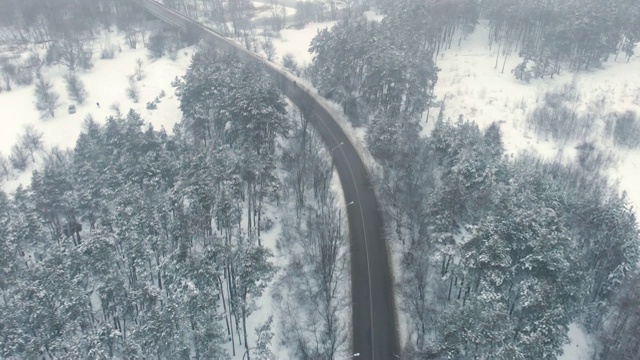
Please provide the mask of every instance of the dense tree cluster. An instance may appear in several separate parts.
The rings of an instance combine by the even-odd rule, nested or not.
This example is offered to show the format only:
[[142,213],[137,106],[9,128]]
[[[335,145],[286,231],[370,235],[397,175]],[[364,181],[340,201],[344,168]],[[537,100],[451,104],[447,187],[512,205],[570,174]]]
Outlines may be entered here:
[[[160,0],[164,5],[184,14],[190,18],[203,20],[214,26],[218,30],[225,34],[232,34],[236,36],[242,36],[253,29],[251,22],[256,10],[252,2],[247,0],[210,0],[206,1],[196,0]],[[231,30],[228,26],[231,25]]]
[[[622,323],[623,312],[628,311],[632,277],[638,270],[640,237],[635,216],[626,199],[600,175],[575,165],[549,164],[526,154],[512,161],[504,157],[499,128],[495,124],[483,132],[473,123],[461,119],[454,124],[439,120],[429,139],[409,142],[410,137],[398,131],[385,151],[373,152],[385,164],[384,175],[380,182],[395,233],[403,248],[401,287],[403,302],[400,306],[409,314],[412,343],[406,351],[415,358],[448,359],[555,359],[564,344],[569,323],[578,321],[606,339],[635,324],[635,317]],[[612,353],[630,351],[626,344],[611,342]],[[613,323],[609,320],[612,313],[620,318]],[[636,336],[629,335],[632,344],[637,344]]]
[[[113,358],[125,354],[130,358],[182,358],[219,359],[227,357],[223,344],[230,340],[232,353],[268,352],[264,338],[257,344],[248,345],[246,318],[257,308],[255,303],[274,273],[270,252],[260,245],[262,206],[268,199],[278,199],[279,189],[274,164],[275,137],[286,135],[288,121],[281,96],[255,68],[238,65],[234,58],[206,58],[213,54],[207,49],[199,52],[180,87],[182,104],[187,107],[192,80],[213,62],[224,61],[228,67],[219,66],[207,74],[210,86],[215,78],[227,78],[227,88],[209,88],[210,102],[239,101],[229,107],[221,128],[204,135],[193,124],[194,112],[185,112],[185,121],[174,128],[175,136],[152,129],[134,112],[109,118],[103,126],[88,118],[73,152],[53,151],[46,157],[44,166],[33,173],[31,187],[18,189],[12,196],[0,195],[0,246],[1,252],[0,303],[0,357],[51,358]],[[269,339],[268,325],[259,329]],[[245,204],[247,225],[242,225]],[[250,78],[254,88],[244,89]],[[223,109],[211,116],[223,117]]]
[[285,179],[284,196],[293,206],[283,213],[282,234],[277,246],[289,254],[288,259],[274,290],[274,298],[279,315],[280,335],[289,348],[290,359],[333,359],[346,357],[349,319],[342,315],[348,313],[348,285],[346,216],[340,209],[331,184],[333,171],[328,152],[317,135],[313,132],[304,112],[295,117],[292,136],[283,158],[283,164],[288,173]]
[[[300,26],[310,22],[317,22],[335,20],[360,13],[369,6],[370,0],[348,0],[344,1],[324,0],[299,0],[291,1],[271,0],[254,3],[248,0],[162,0],[163,4],[192,18],[205,20],[219,30],[226,34],[233,34],[237,36],[243,36],[253,31],[256,25],[269,25],[273,31],[277,32],[290,23],[287,19],[293,14],[287,12],[287,7],[295,8],[295,24]],[[266,19],[259,19],[255,21],[254,17],[258,11],[265,11],[270,13]]]
[[135,26],[141,19],[142,14],[131,1],[123,0],[100,0],[82,1],[60,0],[35,0],[31,1],[13,0],[8,0],[0,2],[0,35],[6,39],[24,42],[40,42],[54,40],[63,40],[72,41],[85,38],[101,28],[116,25],[122,30],[133,31]]
[[490,41],[498,44],[498,57],[501,53],[505,58],[512,52],[519,53],[523,60],[522,64],[514,70],[518,79],[528,75],[535,77],[552,76],[559,73],[563,65],[567,65],[570,69],[587,69],[598,66],[612,54],[624,53],[628,59],[632,56],[635,46],[640,40],[640,4],[635,1],[622,0],[608,1],[578,0],[556,2],[508,0],[482,1],[482,12],[489,22],[490,28]]
[[451,47],[455,36],[458,36],[458,45],[464,37],[473,32],[480,16],[479,0],[449,0],[445,1],[429,0],[378,0],[385,16],[382,22],[398,41],[405,43],[409,46],[424,49],[436,59],[440,51]]
[[640,280],[640,273],[637,272],[627,277],[621,285],[624,291],[616,295],[614,299],[614,305],[606,316],[607,320],[604,328],[598,334],[598,339],[602,345],[602,349],[600,353],[602,359],[633,359],[640,354],[640,339],[637,334],[640,334],[640,288],[638,284]]
[[499,59],[503,58],[501,68],[504,73],[507,58],[512,54],[519,54],[523,61],[513,71],[516,77],[523,80],[556,75],[565,65],[570,69],[587,69],[599,66],[613,54],[624,53],[628,59],[632,56],[636,45],[640,40],[640,6],[637,1],[619,0],[610,1],[586,0],[552,1],[492,0],[487,1],[469,0],[428,1],[420,0],[407,0],[395,1],[378,0],[385,15],[383,22],[388,22],[395,31],[404,35],[397,38],[409,40],[414,46],[428,47],[435,56],[443,49],[450,48],[455,35],[459,42],[471,32],[480,19],[487,20],[490,28],[489,40],[491,46],[497,45],[496,69],[499,65]]
[[313,39],[309,51],[314,54],[314,60],[309,72],[312,80],[320,94],[341,104],[345,112],[355,121],[359,118],[365,118],[369,113],[384,112],[395,117],[401,114],[418,115],[424,111],[433,97],[433,88],[437,79],[436,69],[428,53],[407,43],[398,42],[386,24],[356,20],[339,22],[330,30],[324,29]]
[[187,128],[197,144],[205,146],[223,146],[229,149],[238,162],[239,185],[246,189],[248,230],[255,224],[260,230],[261,214],[264,202],[279,186],[274,174],[275,164],[276,136],[287,136],[289,129],[285,103],[283,97],[257,65],[241,64],[235,56],[219,54],[204,44],[202,49],[196,53],[184,79],[177,89]]

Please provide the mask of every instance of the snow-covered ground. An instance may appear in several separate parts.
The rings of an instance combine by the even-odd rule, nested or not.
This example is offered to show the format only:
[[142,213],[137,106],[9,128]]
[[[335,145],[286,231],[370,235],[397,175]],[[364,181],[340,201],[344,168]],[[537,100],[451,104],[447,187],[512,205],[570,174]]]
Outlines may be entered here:
[[[247,332],[248,342],[250,347],[255,346],[257,338],[255,329],[261,326],[267,321],[270,316],[273,316],[273,322],[271,326],[271,330],[274,334],[271,343],[270,349],[273,353],[276,359],[286,359],[287,349],[279,345],[280,343],[280,337],[277,330],[277,318],[274,312],[272,293],[275,289],[273,280],[265,289],[260,298],[256,300],[257,308],[247,319]],[[281,235],[281,222],[279,217],[280,211],[272,206],[266,205],[265,210],[266,217],[270,218],[274,223],[273,228],[266,232],[262,232],[260,237],[262,245],[267,248],[272,250],[274,256],[271,261],[280,270],[287,260],[286,255],[278,253],[276,249],[276,244],[278,239]],[[236,356],[232,356],[231,359],[236,360],[246,359],[244,345],[238,345],[236,337]],[[233,353],[230,342],[224,344],[230,356]],[[246,224],[246,212],[243,216],[242,224]],[[277,272],[272,279],[277,279],[279,275]]]
[[[117,104],[125,115],[130,108],[140,113],[147,123],[151,123],[157,129],[164,127],[169,133],[182,116],[171,82],[175,77],[184,75],[194,49],[188,48],[179,51],[175,61],[166,57],[153,61],[148,59],[148,51],[143,48],[133,50],[128,48],[122,38],[111,33],[109,43],[122,49],[114,59],[97,60],[90,71],[78,71],[78,76],[84,84],[89,95],[84,105],[74,103],[68,96],[63,75],[69,71],[61,65],[43,69],[43,76],[54,84],[54,89],[60,96],[60,107],[56,110],[54,118],[40,120],[38,112],[35,107],[35,85],[27,86],[14,86],[13,91],[0,93],[0,153],[6,157],[10,156],[11,148],[17,141],[25,126],[32,125],[44,134],[43,140],[45,150],[56,146],[62,149],[73,148],[82,128],[82,123],[86,116],[91,115],[98,123],[103,123],[108,116],[113,115],[112,105]],[[140,103],[135,103],[127,97],[128,77],[134,73],[137,59],[142,59],[145,77],[137,83],[140,93]],[[3,187],[5,191],[12,191],[21,183],[29,182],[31,170],[36,167],[32,167],[15,180],[7,182]],[[146,110],[146,103],[154,100],[164,90],[166,94],[155,110]],[[75,114],[68,114],[67,107],[71,104],[75,104],[78,110]]]
[[281,31],[280,37],[273,39],[277,55],[277,61],[281,59],[286,53],[291,53],[294,57],[299,65],[305,67],[312,63],[313,57],[308,50],[312,39],[317,35],[318,31],[327,28],[331,28],[336,22],[330,21],[332,22],[314,23],[308,24],[300,29],[285,29]]
[[[557,91],[567,84],[574,84],[578,92],[578,100],[570,106],[583,115],[603,115],[609,112],[640,111],[640,48],[628,63],[623,55],[617,61],[611,60],[603,64],[603,68],[591,71],[573,72],[565,71],[552,79],[535,79],[528,83],[516,79],[511,70],[522,60],[514,53],[507,58],[504,74],[501,71],[503,60],[502,53],[496,70],[497,43],[489,50],[488,26],[482,22],[473,33],[462,44],[442,53],[436,61],[440,70],[435,90],[438,101],[445,99],[445,116],[455,120],[461,113],[465,118],[474,120],[483,128],[495,121],[500,122],[506,148],[509,153],[516,154],[524,150],[533,150],[546,158],[572,158],[576,152],[574,148],[578,143],[569,143],[564,146],[539,138],[526,124],[526,115],[543,102],[545,93]],[[590,136],[585,139],[599,145],[600,149],[615,150],[616,161],[608,171],[609,178],[620,183],[622,190],[627,191],[629,198],[636,208],[640,208],[640,188],[636,186],[640,175],[640,150],[629,150],[613,149],[611,142],[603,136],[604,122],[599,122]],[[433,109],[425,131],[429,129],[438,113],[438,109]]]
[[[274,14],[274,7],[271,3],[265,2],[253,1],[252,3],[256,11],[253,20],[258,19],[273,18]],[[286,16],[291,16],[296,14],[297,10],[291,7],[280,5],[275,5],[275,13],[279,16],[285,15]]]
[[563,347],[563,354],[557,360],[591,360],[594,358],[592,340],[579,325],[571,324],[569,328],[569,337],[572,341]]

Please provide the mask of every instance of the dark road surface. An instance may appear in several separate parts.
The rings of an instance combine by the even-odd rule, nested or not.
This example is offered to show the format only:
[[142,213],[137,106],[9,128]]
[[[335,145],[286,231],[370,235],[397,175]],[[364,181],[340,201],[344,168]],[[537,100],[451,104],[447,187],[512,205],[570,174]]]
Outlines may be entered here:
[[383,229],[382,214],[367,171],[355,148],[334,118],[333,113],[318,96],[301,84],[295,76],[218,34],[214,31],[159,4],[152,0],[137,0],[149,13],[181,30],[208,42],[221,51],[235,53],[243,61],[259,63],[263,65],[266,72],[270,74],[285,95],[306,114],[328,148],[333,150],[334,163],[341,181],[347,206],[351,245],[352,311],[352,352],[361,354],[358,359],[384,360],[400,358],[391,275]]

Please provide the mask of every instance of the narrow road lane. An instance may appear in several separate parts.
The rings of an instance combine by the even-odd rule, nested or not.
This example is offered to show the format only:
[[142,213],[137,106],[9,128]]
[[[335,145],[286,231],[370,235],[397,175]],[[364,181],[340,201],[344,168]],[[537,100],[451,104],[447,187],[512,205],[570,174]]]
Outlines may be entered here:
[[385,360],[399,358],[399,347],[396,324],[393,290],[387,251],[383,230],[383,217],[367,170],[356,150],[334,117],[333,112],[311,89],[307,89],[295,76],[206,27],[152,0],[137,0],[140,5],[150,13],[169,24],[208,42],[221,51],[235,53],[243,61],[259,63],[263,65],[266,72],[270,74],[285,95],[306,114],[328,148],[333,149],[334,163],[342,185],[346,204],[354,203],[347,207],[350,235],[352,294],[352,353],[360,353],[359,359]]

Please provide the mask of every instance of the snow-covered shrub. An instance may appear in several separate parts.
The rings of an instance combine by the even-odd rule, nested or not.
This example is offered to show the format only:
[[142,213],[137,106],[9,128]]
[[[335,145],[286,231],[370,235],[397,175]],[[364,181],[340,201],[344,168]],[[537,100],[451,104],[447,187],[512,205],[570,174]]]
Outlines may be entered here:
[[137,60],[136,58],[136,62],[135,75],[134,73],[135,79],[136,81],[140,81],[145,78],[145,74],[143,70],[143,63],[141,59],[139,57]]
[[14,79],[15,83],[18,85],[27,86],[33,84],[34,78],[34,73],[33,68],[23,66],[19,66],[17,69]]
[[134,103],[138,103],[139,101],[139,89],[136,83],[133,78],[134,77],[129,77],[129,86],[127,89],[127,97],[133,101]]
[[125,37],[128,45],[130,49],[136,49],[139,39],[139,32],[136,30],[132,29],[129,29],[125,30]]
[[585,139],[591,133],[596,117],[594,116],[580,116],[573,107],[573,104],[580,98],[574,85],[567,85],[560,91],[546,94],[543,103],[536,108],[528,115],[527,120],[529,127],[536,132],[537,135],[547,138],[549,137],[557,141],[567,142],[568,141]]
[[14,59],[4,56],[0,57],[0,73],[1,77],[0,86],[1,87],[3,81],[4,83],[4,88],[7,92],[12,90],[12,82],[14,81],[15,75],[17,71],[17,66],[14,62]]
[[11,164],[8,159],[4,157],[4,155],[0,153],[0,183],[5,180],[8,180],[11,174],[11,170],[12,168]]
[[516,66],[511,72],[515,75],[516,79],[524,81],[528,83],[530,82],[530,81],[533,77],[533,70],[532,72],[533,67],[529,64],[529,60],[525,58],[525,60]]
[[29,56],[24,63],[24,66],[28,68],[33,68],[37,70],[38,70],[42,67],[43,63],[43,61],[38,53],[38,52],[33,51]]
[[589,172],[599,172],[605,170],[611,166],[615,160],[614,155],[610,152],[606,152],[600,149],[590,142],[584,142],[575,148],[578,152],[577,161],[581,168]]
[[17,69],[16,65],[9,61],[4,61],[0,66],[0,71],[2,74],[2,79],[4,82],[5,90],[10,91],[12,90],[12,81],[15,76]]
[[571,140],[581,138],[584,133],[580,128],[580,124],[581,120],[576,112],[563,105],[556,107],[551,107],[546,104],[535,109],[528,117],[528,123],[539,136],[550,137],[555,140]]
[[29,163],[30,158],[28,152],[22,147],[18,145],[14,145],[12,148],[10,157],[9,158],[12,168],[20,172],[25,171]]
[[293,54],[291,53],[287,53],[282,57],[283,66],[287,69],[293,73],[298,76],[300,75],[300,70],[298,65]]
[[100,58],[103,59],[113,59],[115,56],[116,50],[114,46],[107,46],[101,50]]
[[261,46],[267,58],[267,60],[272,61],[275,57],[276,53],[276,49],[274,45],[272,40],[268,37],[262,44]]
[[149,110],[153,110],[157,109],[157,104],[154,102],[147,102],[146,105],[146,109]]
[[558,106],[565,102],[574,103],[580,100],[580,95],[577,88],[576,83],[569,83],[564,85],[559,91],[546,93],[544,97],[546,102],[552,106]]
[[166,96],[166,92],[163,90],[162,89],[159,95],[159,98],[162,98]]
[[622,114],[615,113],[610,115],[606,122],[606,129],[608,134],[613,140],[615,145],[630,148],[636,148],[640,147],[640,120],[634,111],[628,111]]
[[273,228],[274,224],[273,220],[269,217],[264,215],[260,223],[260,230],[266,232],[270,231]]
[[121,109],[120,104],[116,102],[110,105],[110,109],[116,114],[116,118],[122,118],[122,113]]
[[161,32],[157,32],[149,36],[148,42],[147,46],[149,51],[149,56],[154,59],[161,58],[165,54],[167,45],[167,39],[165,35]]
[[[91,69],[94,65],[93,58],[93,52],[90,45],[88,46],[82,43],[78,42],[77,47],[77,53],[76,66],[77,66],[85,70]],[[71,69],[75,69],[72,65],[71,61],[66,65]]]

